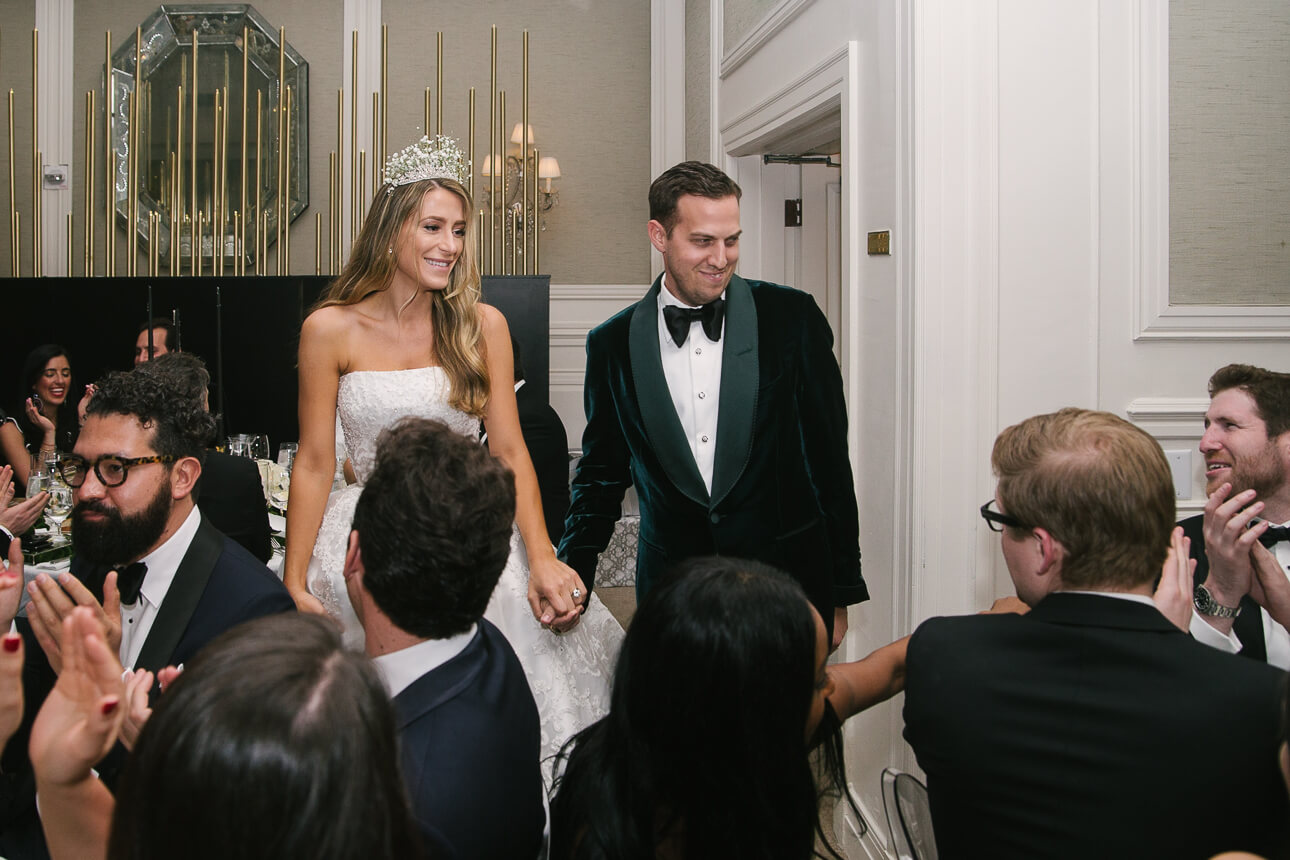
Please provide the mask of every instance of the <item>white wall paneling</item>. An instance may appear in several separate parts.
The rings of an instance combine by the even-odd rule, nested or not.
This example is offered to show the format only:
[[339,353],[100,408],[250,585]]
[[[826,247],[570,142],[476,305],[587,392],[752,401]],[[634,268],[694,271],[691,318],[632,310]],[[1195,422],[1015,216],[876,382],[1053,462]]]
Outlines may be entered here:
[[729,54],[721,57],[720,73],[723,77],[733,72],[759,48],[777,34],[814,0],[783,0],[778,5],[771,9],[761,21],[731,48]]
[[[68,180],[62,190],[41,190],[42,224],[42,273],[47,276],[70,275],[66,270],[67,213],[75,211],[79,218],[80,210],[73,207],[71,174],[81,172],[81,166],[73,164],[73,111],[80,104],[72,99],[74,0],[37,0],[35,7],[35,26],[39,33],[38,70],[40,94],[39,126],[37,132],[43,165],[63,165]],[[80,262],[81,248],[76,248],[73,255],[75,261]]]
[[1198,450],[1205,415],[1209,405],[1209,398],[1180,398],[1144,397],[1133,400],[1126,409],[1126,417],[1158,440],[1164,450],[1186,450],[1192,453],[1191,488],[1189,498],[1177,500],[1177,516],[1181,518],[1202,512],[1205,502],[1204,461]]
[[550,289],[550,403],[559,415],[566,429],[571,449],[580,450],[585,420],[582,395],[586,361],[585,346],[587,332],[624,308],[638,301],[647,291],[649,284],[613,284],[579,285],[553,284]]

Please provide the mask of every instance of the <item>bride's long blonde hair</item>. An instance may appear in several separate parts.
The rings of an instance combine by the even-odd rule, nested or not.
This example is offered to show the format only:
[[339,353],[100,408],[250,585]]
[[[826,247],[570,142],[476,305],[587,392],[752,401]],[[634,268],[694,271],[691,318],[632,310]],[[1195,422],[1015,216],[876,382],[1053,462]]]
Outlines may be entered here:
[[314,308],[355,304],[373,293],[388,289],[396,269],[396,256],[404,227],[416,217],[425,195],[436,188],[447,190],[461,200],[466,226],[462,250],[451,271],[447,290],[429,292],[430,306],[435,353],[450,382],[449,404],[458,410],[483,418],[490,391],[478,307],[481,289],[476,257],[473,206],[466,189],[455,180],[443,178],[413,182],[378,191],[352,248],[348,263]]

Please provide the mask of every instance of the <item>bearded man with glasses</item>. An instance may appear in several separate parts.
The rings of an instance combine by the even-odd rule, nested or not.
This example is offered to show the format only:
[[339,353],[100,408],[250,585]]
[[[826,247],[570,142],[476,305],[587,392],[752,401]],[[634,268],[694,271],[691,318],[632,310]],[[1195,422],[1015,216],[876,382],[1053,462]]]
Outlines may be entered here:
[[[206,445],[215,433],[215,420],[197,398],[166,384],[156,374],[111,373],[98,384],[73,452],[59,464],[64,480],[74,489],[73,532],[74,558],[69,572],[52,577],[42,572],[28,588],[27,619],[18,618],[19,631],[29,638],[26,694],[27,714],[34,716],[62,666],[62,620],[79,604],[91,608],[102,622],[109,646],[116,646],[124,667],[152,672],[190,660],[208,641],[245,620],[294,609],[294,603],[278,578],[246,550],[210,525],[196,508],[193,491],[202,471]],[[8,748],[10,754],[26,750],[25,732],[20,731]],[[147,703],[141,695],[130,707],[145,710]],[[9,775],[14,764],[7,755],[3,771]]]

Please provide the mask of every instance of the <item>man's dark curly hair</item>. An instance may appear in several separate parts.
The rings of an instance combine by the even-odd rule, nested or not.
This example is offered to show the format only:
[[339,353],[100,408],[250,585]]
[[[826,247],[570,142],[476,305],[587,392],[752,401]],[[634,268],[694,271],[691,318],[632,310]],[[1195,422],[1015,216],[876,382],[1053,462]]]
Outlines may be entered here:
[[176,385],[168,374],[147,370],[149,362],[132,371],[109,373],[97,383],[97,389],[87,406],[87,416],[104,415],[128,415],[137,418],[145,427],[154,430],[152,445],[157,454],[196,458],[203,463],[208,444],[215,439],[216,422],[192,387]]
[[352,524],[359,537],[363,569],[363,586],[383,613],[401,630],[421,638],[442,639],[464,632],[481,618],[508,558],[515,510],[514,478],[509,469],[477,443],[434,421],[410,416],[382,432],[377,442],[376,465],[357,503]]

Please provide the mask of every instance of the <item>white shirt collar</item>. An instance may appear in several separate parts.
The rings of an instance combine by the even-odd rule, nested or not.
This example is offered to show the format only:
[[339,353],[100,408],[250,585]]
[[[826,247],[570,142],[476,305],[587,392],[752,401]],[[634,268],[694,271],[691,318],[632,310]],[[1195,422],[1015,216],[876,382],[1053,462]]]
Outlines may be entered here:
[[141,587],[141,595],[155,607],[160,607],[173,580],[178,567],[187,551],[201,523],[201,516],[198,508],[194,505],[188,516],[171,537],[149,554],[140,559],[149,569]]
[[[697,307],[686,304],[676,297],[667,287],[667,277],[665,272],[661,277],[658,304],[660,312],[662,308],[669,305],[674,306],[691,309]],[[723,300],[727,297],[724,289],[720,296]]]
[[473,623],[467,631],[444,639],[428,639],[403,649],[374,657],[373,660],[392,699],[422,676],[446,663],[464,651],[477,633],[477,625]]

